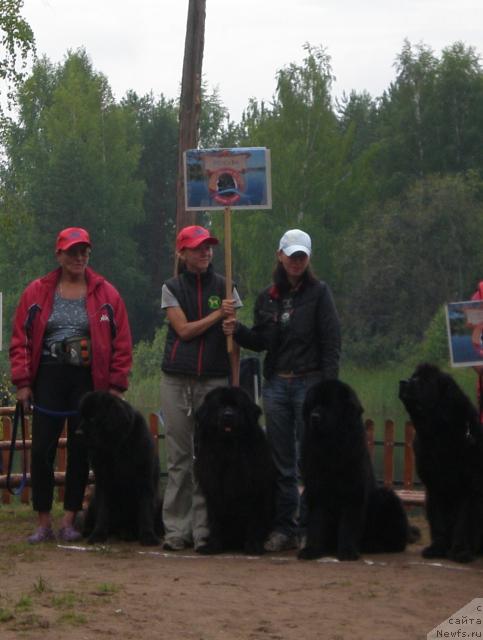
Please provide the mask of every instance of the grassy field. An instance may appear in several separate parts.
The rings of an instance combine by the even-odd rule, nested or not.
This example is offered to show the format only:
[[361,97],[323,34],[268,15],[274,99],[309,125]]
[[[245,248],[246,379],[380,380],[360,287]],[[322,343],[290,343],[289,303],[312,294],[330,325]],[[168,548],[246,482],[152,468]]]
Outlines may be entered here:
[[[395,422],[396,430],[396,440],[401,442],[404,438],[404,427],[408,417],[404,408],[398,397],[399,380],[409,377],[414,369],[414,365],[397,364],[383,369],[370,370],[348,365],[342,368],[340,378],[352,386],[356,391],[364,408],[364,419],[372,419],[375,424],[375,440],[382,440],[385,420],[390,419]],[[146,416],[150,413],[159,411],[160,405],[159,391],[160,381],[158,377],[150,377],[133,384],[128,394],[128,400],[142,411]],[[470,397],[475,399],[476,374],[470,369],[454,369],[449,371]],[[402,476],[402,464],[403,448],[395,448],[395,477],[399,480]],[[375,460],[376,472],[379,478],[382,474],[382,448],[376,448]],[[161,463],[165,461],[163,440],[161,438],[160,445]]]
[[[407,419],[407,415],[398,397],[399,381],[410,376],[414,366],[399,364],[382,369],[369,370],[351,365],[342,366],[340,378],[352,386],[356,391],[365,410],[364,417],[373,419],[377,426],[383,424],[386,419],[393,419],[397,426],[403,425]],[[160,377],[150,377],[134,383],[127,394],[127,399],[146,414],[159,411],[160,405]],[[452,369],[450,373],[471,398],[475,399],[476,374],[470,369]]]
[[[385,420],[390,419],[394,421],[396,426],[396,441],[402,441],[404,437],[404,426],[408,418],[404,408],[398,397],[399,380],[408,377],[411,373],[414,367],[407,365],[395,365],[384,369],[368,370],[358,367],[348,365],[342,368],[340,376],[342,380],[351,385],[356,391],[364,408],[364,419],[372,419],[375,424],[375,440],[382,440]],[[134,381],[127,395],[127,399],[136,407],[140,409],[146,417],[151,413],[157,413],[160,408],[160,377],[152,376],[138,381]],[[460,385],[473,400],[475,397],[476,377],[472,369],[452,369],[451,373]],[[399,480],[402,476],[402,464],[403,448],[399,447],[395,449],[395,477]],[[375,458],[375,466],[378,477],[382,477],[382,447],[376,447]],[[162,472],[166,472],[166,466],[163,435],[162,428],[160,428],[161,437],[159,443]],[[17,455],[14,467],[16,472],[20,471],[21,456]],[[162,483],[166,482],[163,476]]]

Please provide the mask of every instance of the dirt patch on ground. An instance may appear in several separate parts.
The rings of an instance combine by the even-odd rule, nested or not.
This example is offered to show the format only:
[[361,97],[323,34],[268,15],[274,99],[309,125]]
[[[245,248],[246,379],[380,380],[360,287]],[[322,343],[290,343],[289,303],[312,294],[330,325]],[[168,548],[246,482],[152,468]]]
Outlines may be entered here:
[[420,554],[428,533],[421,517],[411,519],[424,527],[424,540],[401,554],[365,556],[362,561],[341,563],[330,559],[323,561],[297,561],[295,551],[250,558],[240,555],[228,555],[206,558],[193,553],[165,553],[159,548],[143,548],[138,545],[116,544],[102,548],[48,544],[32,547],[23,542],[32,529],[33,513],[23,506],[13,508],[5,506],[0,509],[0,639],[7,640],[22,638],[40,640],[96,640],[103,638],[157,640],[166,638],[172,640],[343,640],[350,639],[403,640],[422,638],[434,627],[473,599],[482,595],[483,577],[483,558],[467,566],[450,562],[434,563],[425,561]]

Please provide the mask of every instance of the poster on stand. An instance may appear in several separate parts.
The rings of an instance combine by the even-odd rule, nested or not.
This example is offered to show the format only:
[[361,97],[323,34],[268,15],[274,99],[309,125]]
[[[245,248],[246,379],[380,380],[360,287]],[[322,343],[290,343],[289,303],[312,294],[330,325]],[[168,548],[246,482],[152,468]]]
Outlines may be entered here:
[[483,300],[473,300],[471,301],[454,302],[446,304],[446,316],[451,366],[456,367],[479,366],[483,365]]
[[218,210],[227,208],[234,209],[271,209],[271,180],[270,151],[263,147],[244,148],[194,149],[184,151],[185,210]]

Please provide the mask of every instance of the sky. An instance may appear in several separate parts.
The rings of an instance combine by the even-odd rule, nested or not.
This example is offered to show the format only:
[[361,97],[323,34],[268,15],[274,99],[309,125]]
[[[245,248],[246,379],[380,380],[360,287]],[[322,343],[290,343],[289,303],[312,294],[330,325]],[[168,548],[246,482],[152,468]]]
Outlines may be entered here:
[[[331,60],[331,67],[336,79],[333,85],[333,95],[340,98],[343,93],[367,91],[374,97],[380,96],[395,78],[394,62],[406,38],[413,44],[424,43],[439,56],[443,48],[457,41],[473,46],[480,55],[483,51],[483,0],[282,0],[206,0],[205,44],[203,63],[203,77],[210,92],[216,88],[233,121],[238,121],[251,98],[270,103],[275,92],[277,71],[293,63],[301,64],[305,56],[304,43],[324,47]],[[141,95],[151,92],[156,96],[162,94],[167,98],[177,98],[180,88],[189,0],[24,0],[23,14],[34,31],[39,56],[45,54],[52,63],[62,63],[68,50],[84,47],[95,70],[104,73],[118,101],[130,89]]]

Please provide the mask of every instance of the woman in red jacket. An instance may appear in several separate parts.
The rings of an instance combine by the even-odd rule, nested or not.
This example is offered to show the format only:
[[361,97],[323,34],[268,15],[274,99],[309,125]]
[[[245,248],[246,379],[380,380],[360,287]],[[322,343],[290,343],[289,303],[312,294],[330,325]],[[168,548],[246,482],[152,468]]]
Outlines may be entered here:
[[132,360],[132,343],[126,308],[117,290],[107,281],[87,266],[91,249],[89,234],[84,228],[71,227],[59,232],[56,243],[56,255],[59,268],[43,277],[32,281],[23,292],[15,314],[10,350],[11,375],[13,384],[17,387],[16,398],[28,409],[33,405],[31,465],[32,500],[34,509],[38,514],[38,527],[28,540],[32,544],[55,539],[51,517],[54,483],[53,466],[59,437],[67,417],[67,462],[63,519],[58,534],[59,540],[73,542],[82,536],[74,527],[75,514],[81,509],[88,473],[87,452],[82,438],[76,431],[78,422],[77,409],[81,397],[92,389],[109,391],[119,396],[128,388],[128,376]]

